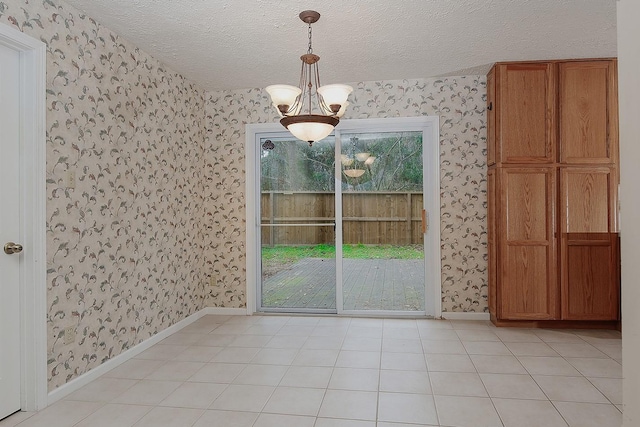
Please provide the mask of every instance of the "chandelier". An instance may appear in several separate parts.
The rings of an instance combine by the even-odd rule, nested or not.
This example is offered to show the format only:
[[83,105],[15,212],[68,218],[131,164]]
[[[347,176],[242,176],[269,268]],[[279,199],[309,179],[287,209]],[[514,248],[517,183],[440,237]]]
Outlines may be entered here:
[[[308,142],[310,146],[315,142],[324,138],[330,134],[338,123],[348,104],[347,98],[354,88],[347,85],[335,84],[320,86],[318,63],[320,57],[314,54],[312,48],[312,32],[311,25],[319,20],[320,13],[309,10],[301,12],[299,16],[302,21],[308,24],[308,48],[307,53],[301,56],[302,64],[299,86],[283,85],[271,85],[265,88],[269,95],[281,118],[280,123],[292,133],[296,138]],[[313,112],[314,108],[318,110],[317,114]]]

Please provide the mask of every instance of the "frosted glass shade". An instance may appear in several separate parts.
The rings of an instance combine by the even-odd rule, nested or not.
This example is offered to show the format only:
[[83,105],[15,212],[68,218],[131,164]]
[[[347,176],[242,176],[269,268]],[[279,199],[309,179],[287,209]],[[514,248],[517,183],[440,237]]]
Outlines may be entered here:
[[335,126],[325,123],[319,123],[308,122],[304,123],[292,123],[287,128],[295,137],[303,141],[314,142],[321,140],[328,136],[333,130]]
[[326,105],[329,106],[333,104],[336,104],[341,106],[346,103],[348,95],[353,91],[353,88],[350,86],[342,84],[332,84],[323,86],[317,89],[317,91],[322,97]]
[[265,89],[270,96],[274,106],[284,105],[291,106],[295,103],[296,98],[301,94],[301,88],[294,86],[277,84],[279,85],[271,85],[266,87]]
[[369,156],[364,163],[369,166],[373,164],[376,158],[375,156]]
[[357,178],[361,176],[365,173],[365,171],[361,169],[349,169],[343,171],[346,176],[353,178]]
[[370,157],[370,153],[366,152],[361,152],[355,154],[356,159],[360,162],[364,162]]

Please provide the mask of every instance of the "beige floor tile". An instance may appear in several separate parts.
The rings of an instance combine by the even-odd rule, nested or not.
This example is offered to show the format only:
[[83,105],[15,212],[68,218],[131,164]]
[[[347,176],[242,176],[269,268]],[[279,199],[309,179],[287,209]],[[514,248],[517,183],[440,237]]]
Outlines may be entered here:
[[554,350],[546,343],[510,342],[506,342],[505,344],[512,353],[517,356],[534,356],[553,357],[557,357],[560,355]]
[[452,340],[448,341],[444,341],[428,340],[423,339],[422,341],[423,349],[425,354],[462,354],[466,355],[467,353],[461,341],[458,340],[454,341]]
[[465,354],[427,354],[426,357],[427,367],[430,372],[438,371],[445,372],[476,372],[476,369],[469,356]]
[[259,415],[259,416],[253,427],[314,427],[315,417],[292,415],[270,414],[264,413]]
[[476,368],[477,372],[482,373],[493,373],[516,374],[527,374],[527,372],[515,356],[503,356],[481,355],[470,355],[471,359]]
[[227,384],[201,383],[190,383],[188,382],[181,385],[159,404],[159,406],[166,406],[199,409],[207,409],[211,404],[228,386]]
[[616,378],[602,378],[590,377],[588,378],[600,392],[604,394],[611,403],[618,405],[623,403],[623,398],[622,391],[623,387],[622,383],[622,379]]
[[417,320],[416,323],[419,331],[430,329],[454,329],[450,321],[443,319],[426,319],[422,320]]
[[262,412],[269,413],[295,415],[315,416],[317,415],[325,393],[324,389],[283,387],[278,387],[273,393],[264,408]]
[[418,354],[423,354],[422,342],[418,339],[400,339],[384,338],[382,344],[382,351],[385,352],[413,353]]
[[584,342],[584,340],[570,331],[559,330],[541,329],[537,329],[533,331],[539,338],[545,342],[550,343],[554,342],[563,343],[580,343]]
[[364,420],[376,420],[377,398],[378,392],[353,391],[337,390],[327,390],[319,412],[319,417],[330,418],[338,418]]
[[335,368],[328,386],[329,389],[357,390],[364,391],[377,391],[380,377],[380,370],[376,369],[342,368]]
[[198,345],[204,346],[223,347],[227,346],[236,339],[238,335],[232,334],[214,334],[212,333],[202,338],[198,343]]
[[542,342],[542,340],[535,334],[534,330],[528,329],[502,328],[498,328],[493,331],[503,342]]
[[521,356],[518,358],[527,371],[532,375],[550,375],[573,376],[579,376],[581,375],[571,364],[561,357],[545,357]]
[[418,340],[420,339],[420,335],[416,326],[415,325],[408,327],[389,327],[385,326],[383,329],[383,339],[403,339]]
[[607,358],[608,356],[593,346],[587,343],[549,343],[549,347],[550,346],[559,354],[564,357],[577,357],[600,358]]
[[141,380],[111,401],[114,403],[141,405],[157,405],[180,386],[183,382],[171,381],[163,381]]
[[212,409],[251,412],[259,412],[263,409],[276,387],[248,385],[236,385],[232,384],[216,399],[210,407]]
[[14,427],[20,423],[35,415],[35,412],[20,411],[13,414],[1,420],[0,421],[0,427]]
[[397,353],[383,352],[381,359],[381,369],[398,370],[421,371],[426,371],[426,364],[424,356],[421,354]]
[[429,425],[423,424],[415,424],[411,423],[411,424],[400,423],[396,423],[378,422],[376,427],[429,427]]
[[382,339],[383,330],[382,327],[377,327],[357,326],[353,324],[349,328],[347,332],[346,338],[365,338]]
[[234,380],[247,365],[245,364],[219,363],[208,363],[187,380],[191,382],[203,382],[224,383],[229,384]]
[[380,338],[354,337],[347,335],[342,345],[342,350],[359,351],[380,351],[382,346],[382,339]]
[[181,330],[181,331],[173,334],[163,340],[162,340],[160,344],[167,345],[175,345],[186,346],[197,345],[198,342],[208,334],[204,334],[186,333]]
[[148,406],[117,404],[107,404],[90,415],[79,423],[74,427],[131,427],[153,408]]
[[488,392],[490,397],[521,399],[548,400],[531,376],[527,375],[495,374],[479,374]]
[[297,355],[299,350],[295,348],[263,348],[255,355],[251,361],[252,364],[277,365],[286,366],[291,364]]
[[338,350],[307,350],[302,349],[298,353],[291,365],[302,366],[319,366],[332,367],[335,365],[339,352]]
[[494,398],[492,400],[504,424],[504,427],[567,427],[567,423],[563,419],[551,402],[547,401],[507,399],[502,399]]
[[420,394],[391,393],[379,392],[378,415],[378,420],[381,421],[401,423],[426,424],[436,425],[438,422],[433,396]]
[[334,368],[328,367],[315,367],[291,366],[287,371],[280,383],[280,386],[300,387],[319,388],[325,389],[328,385]]
[[460,339],[458,335],[454,329],[424,329],[420,331],[420,335],[421,339],[425,340],[438,341],[459,341]]
[[409,371],[383,370],[380,373],[380,379],[379,390],[387,392],[413,393],[424,394],[432,394],[428,372]]
[[395,328],[416,329],[417,327],[417,319],[389,318],[383,318],[383,328]]
[[136,384],[138,380],[111,378],[103,378],[101,377],[94,380],[77,391],[68,396],[65,400],[74,400],[100,402],[109,402]]
[[314,331],[314,326],[292,325],[288,325],[283,326],[277,333],[276,336],[301,336],[308,337]]
[[251,325],[247,323],[245,324],[233,324],[228,322],[211,331],[209,335],[237,335],[241,334],[247,330]]
[[316,327],[328,326],[343,327],[347,328],[351,323],[351,317],[329,316],[320,318]]
[[201,409],[173,408],[169,407],[155,407],[150,411],[139,421],[135,425],[135,427],[191,427],[205,411]]
[[335,367],[369,368],[372,369],[378,369],[380,366],[381,356],[381,352],[373,352],[353,351],[343,350],[339,353]]
[[605,345],[596,344],[595,347],[602,352],[608,356],[618,361],[622,359],[622,348],[621,344]]
[[320,321],[321,317],[315,316],[291,316],[285,325],[291,326],[289,325],[300,326],[317,326]]
[[258,348],[234,347],[227,347],[222,350],[212,358],[211,362],[226,363],[249,363],[258,353],[262,349]]
[[288,368],[287,366],[271,365],[259,365],[249,364],[232,382],[233,384],[256,385],[277,386],[284,376]]
[[203,346],[195,345],[189,347],[179,354],[171,360],[178,361],[201,362],[205,363],[211,361],[215,355],[222,351],[224,347],[219,347]]
[[533,378],[541,388],[549,399],[553,401],[562,401],[592,403],[610,403],[601,392],[584,377],[543,376],[541,375],[535,375]]
[[568,423],[570,427],[620,427],[622,423],[622,414],[614,405],[608,404],[597,404],[566,402],[553,402],[557,409]]
[[307,337],[303,336],[285,336],[275,335],[265,346],[265,348],[286,349],[299,349],[303,346],[307,339]]
[[382,329],[383,327],[384,319],[368,318],[352,318],[350,325],[350,327],[362,327],[377,328]]
[[256,325],[252,325],[243,332],[242,335],[259,335],[268,336],[271,338],[280,330],[281,326],[277,325]]
[[203,367],[205,366],[205,363],[197,362],[175,361],[168,361],[146,377],[146,379],[154,380],[177,381],[184,381],[193,375]]
[[261,348],[265,346],[274,336],[262,335],[254,335],[244,334],[239,336],[227,346],[232,347],[240,347],[257,348]]
[[310,336],[302,347],[304,349],[333,350],[339,350],[342,346],[344,340],[344,336]]
[[441,396],[434,396],[440,424],[444,426],[469,427],[503,427],[499,417],[490,399],[477,397]]
[[320,325],[316,326],[311,335],[313,337],[340,337],[344,338],[348,331],[348,324],[331,326],[327,325],[328,326],[322,326]]
[[135,359],[154,360],[170,360],[172,359],[182,352],[187,349],[188,346],[180,345],[169,345],[157,344],[139,354],[135,356]]
[[142,379],[161,366],[166,361],[158,360],[143,360],[134,358],[127,361],[106,373],[103,377],[134,379]]
[[[314,427],[376,427],[376,421],[368,421],[354,420],[340,419],[322,418],[318,418]],[[381,423],[377,424],[379,427],[383,427]],[[415,425],[411,427],[420,427]]]
[[467,329],[486,330],[490,329],[488,325],[489,322],[485,321],[467,320],[449,320],[454,329]]
[[503,343],[499,341],[495,342],[487,341],[462,341],[463,344],[468,354],[485,355],[511,355],[511,353],[507,347]]
[[488,341],[486,342],[495,341],[500,341],[500,338],[492,331],[488,330],[466,329],[455,329],[456,334],[457,334],[461,341]]
[[567,358],[566,360],[576,368],[583,376],[592,377],[617,378],[622,378],[622,365],[619,363],[611,359],[583,358]]
[[69,427],[74,425],[88,416],[95,412],[104,405],[104,403],[96,402],[68,401],[60,401],[35,414],[18,425],[21,427]]
[[487,393],[478,373],[433,372],[430,375],[432,391],[434,395],[465,396],[488,397]]
[[233,411],[207,410],[195,424],[193,427],[252,427],[258,417],[259,413]]

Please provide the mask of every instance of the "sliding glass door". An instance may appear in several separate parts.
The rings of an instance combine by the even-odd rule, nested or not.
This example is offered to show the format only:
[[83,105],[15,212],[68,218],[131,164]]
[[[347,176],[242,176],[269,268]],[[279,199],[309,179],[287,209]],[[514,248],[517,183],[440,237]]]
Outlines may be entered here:
[[[380,121],[363,120],[343,121],[333,135],[310,146],[285,132],[255,133],[256,158],[253,164],[257,173],[255,197],[256,237],[256,311],[367,314],[437,315],[439,308],[434,296],[439,293],[439,230],[427,230],[427,208],[439,216],[439,190],[437,148],[437,120],[392,119]],[[248,230],[252,229],[249,215]]]

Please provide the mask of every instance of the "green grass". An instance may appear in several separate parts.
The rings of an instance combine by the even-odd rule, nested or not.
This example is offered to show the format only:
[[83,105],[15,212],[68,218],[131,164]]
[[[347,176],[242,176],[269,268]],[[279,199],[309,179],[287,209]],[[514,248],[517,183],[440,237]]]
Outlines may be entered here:
[[[394,245],[369,245],[359,244],[353,245],[345,244],[343,247],[343,257],[350,259],[420,259],[424,257],[423,249],[421,245],[396,246]],[[323,244],[312,246],[288,246],[262,247],[262,261],[267,263],[271,262],[279,264],[289,264],[305,258],[331,258],[335,257],[335,246]]]

